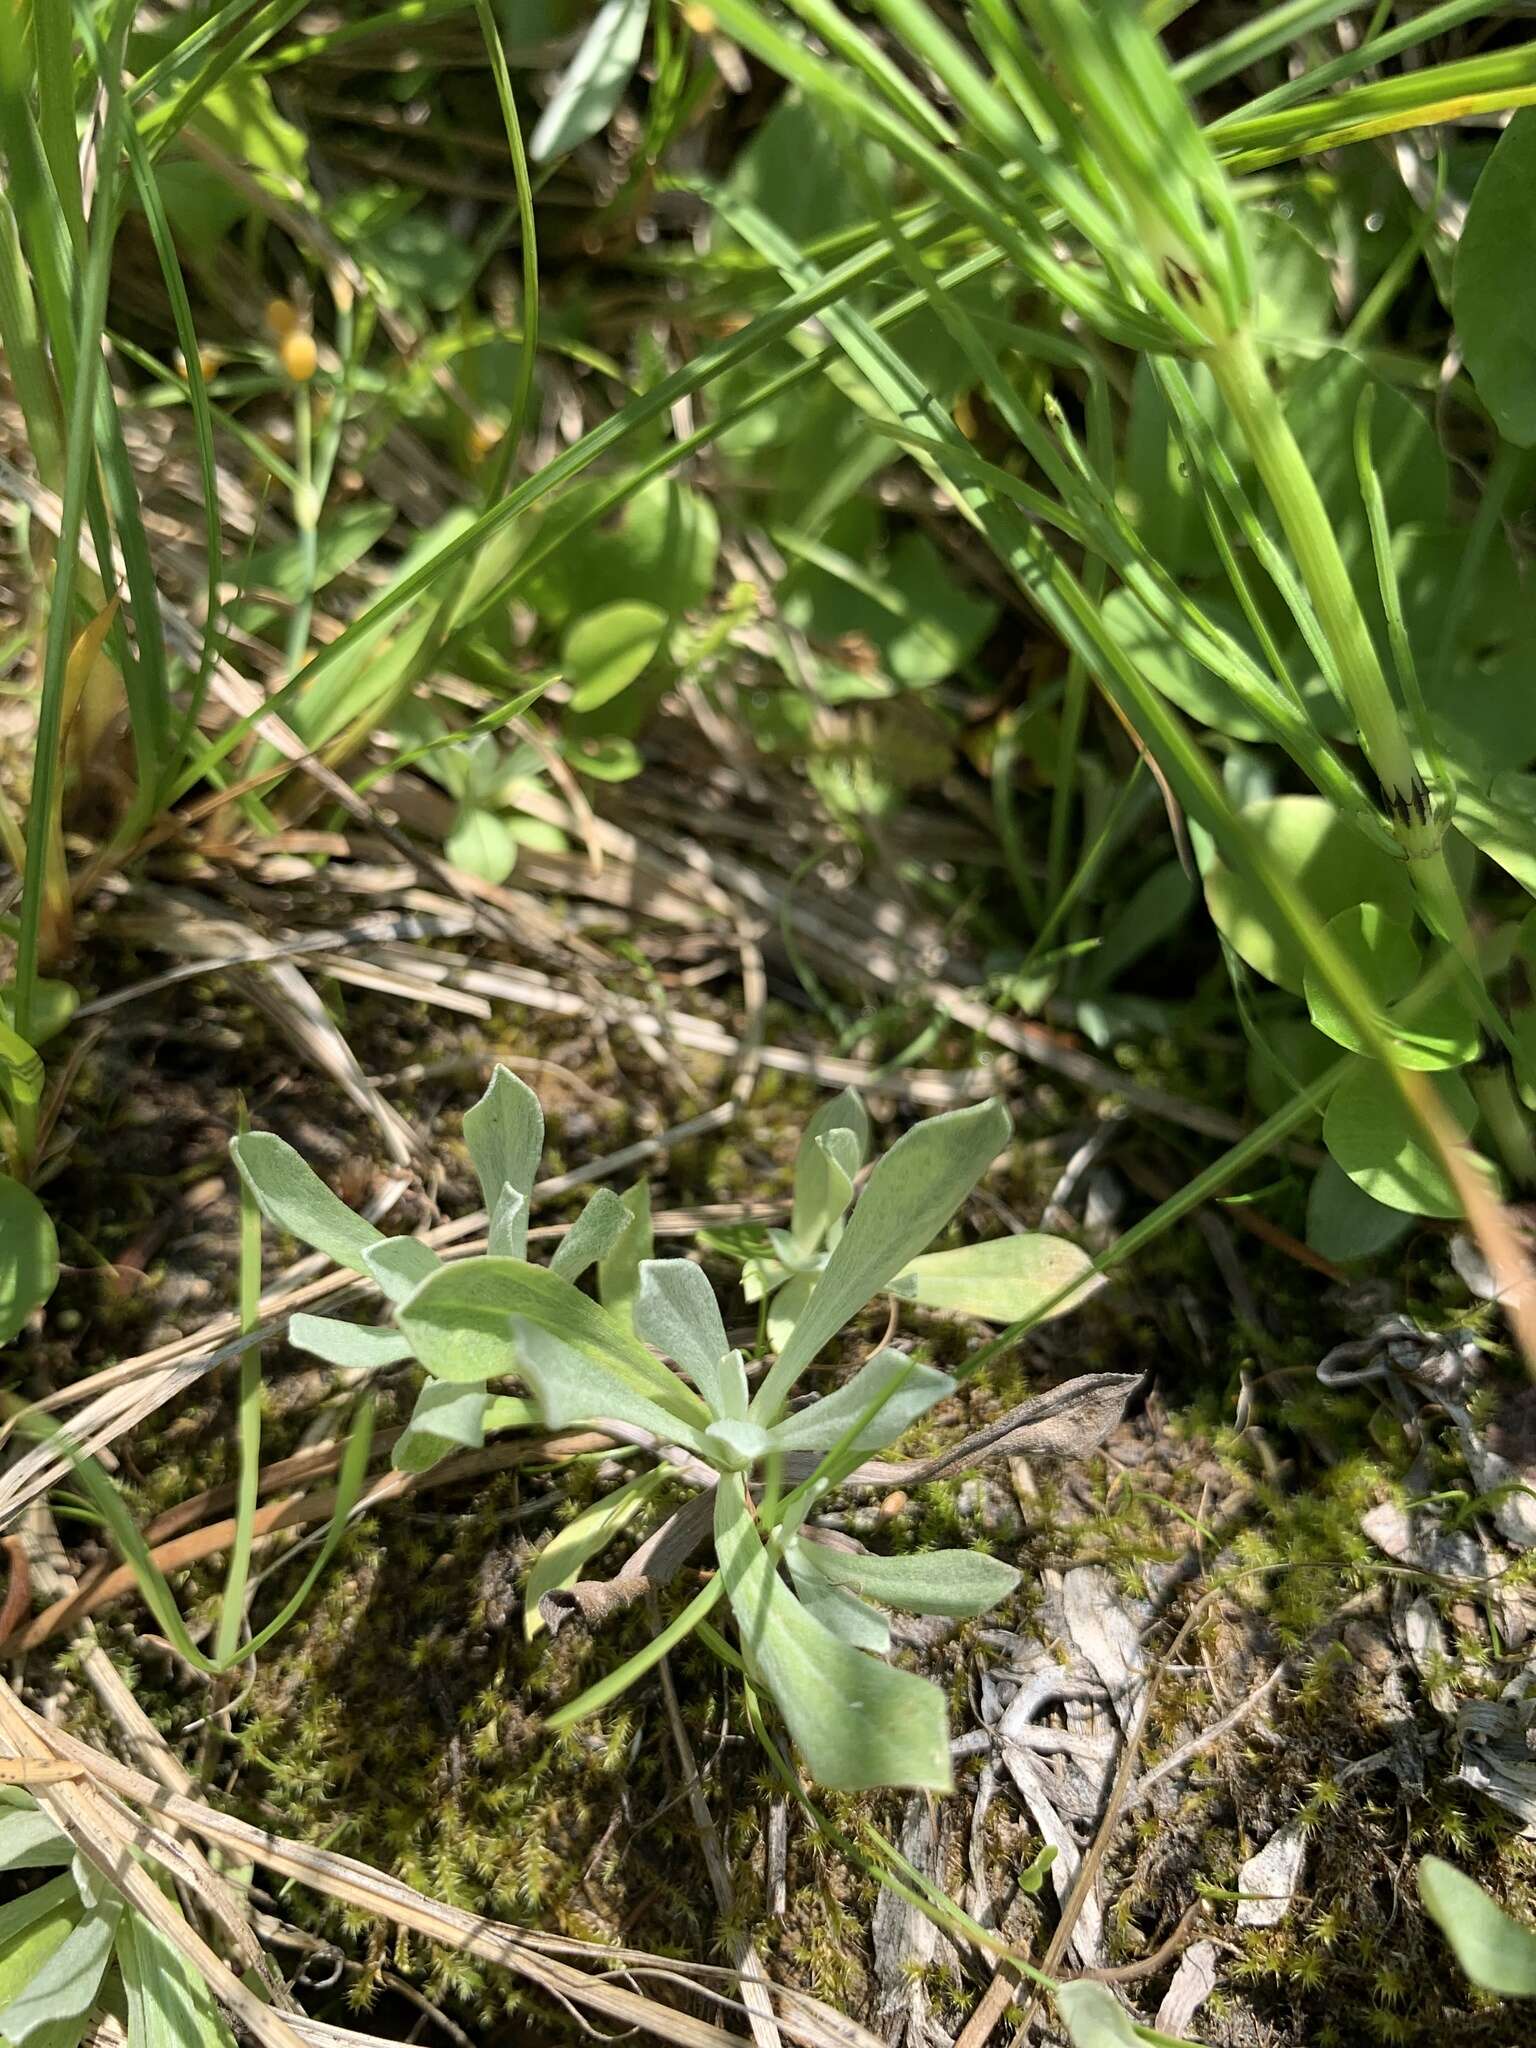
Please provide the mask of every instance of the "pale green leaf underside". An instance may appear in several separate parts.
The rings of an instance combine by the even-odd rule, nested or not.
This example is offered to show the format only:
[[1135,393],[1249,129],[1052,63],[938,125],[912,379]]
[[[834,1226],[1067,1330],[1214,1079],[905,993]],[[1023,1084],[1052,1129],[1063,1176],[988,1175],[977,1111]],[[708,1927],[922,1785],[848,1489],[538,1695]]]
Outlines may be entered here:
[[631,1218],[622,1200],[613,1190],[605,1187],[594,1193],[558,1246],[550,1262],[549,1271],[573,1283],[611,1251],[625,1230]]
[[483,1443],[488,1394],[484,1386],[464,1385],[442,1380],[429,1380],[420,1390],[411,1415],[391,1454],[393,1469],[408,1472],[423,1472],[458,1450],[479,1448]]
[[720,1367],[730,1347],[720,1309],[708,1277],[699,1266],[686,1259],[644,1260],[639,1268],[639,1284],[634,1306],[635,1335],[657,1352],[672,1359],[695,1385],[714,1416],[728,1416]]
[[510,1184],[524,1199],[520,1219],[513,1226],[506,1255],[521,1258],[526,1246],[528,1208],[544,1140],[543,1112],[537,1096],[506,1067],[497,1066],[480,1101],[464,1114],[464,1136],[488,1212],[494,1211],[504,1187]]
[[862,1452],[878,1450],[895,1441],[907,1428],[955,1388],[951,1377],[894,1349],[882,1349],[838,1390],[782,1419],[770,1432],[775,1448],[785,1451],[828,1451],[841,1442],[853,1426],[873,1408],[876,1412],[855,1437],[852,1447]]
[[796,1549],[798,1567],[883,1605],[910,1612],[954,1616],[977,1616],[995,1606],[1015,1589],[1021,1576],[1017,1569],[983,1552],[972,1550],[919,1551],[899,1557],[846,1552],[833,1546],[802,1540]]

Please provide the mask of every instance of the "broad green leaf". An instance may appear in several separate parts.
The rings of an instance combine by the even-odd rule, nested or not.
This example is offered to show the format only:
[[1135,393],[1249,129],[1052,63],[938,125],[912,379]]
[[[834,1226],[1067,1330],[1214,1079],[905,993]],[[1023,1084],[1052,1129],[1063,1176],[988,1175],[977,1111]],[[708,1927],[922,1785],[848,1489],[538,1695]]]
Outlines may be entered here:
[[[1091,1268],[1091,1256],[1070,1241],[1041,1233],[1024,1233],[963,1246],[946,1252],[926,1254],[908,1263],[891,1284],[891,1293],[929,1308],[973,1315],[1004,1325],[1026,1317]],[[1053,1317],[1073,1310],[1084,1297],[1080,1292],[1068,1296],[1049,1312]]]
[[1314,1177],[1308,1194],[1306,1243],[1325,1257],[1343,1263],[1373,1257],[1400,1240],[1412,1226],[1412,1218],[1400,1209],[1386,1206],[1360,1188],[1332,1158],[1326,1158]]
[[506,881],[516,865],[518,842],[509,823],[499,813],[474,805],[464,805],[444,842],[444,853],[450,865],[495,887]]
[[948,1792],[952,1785],[946,1712],[941,1692],[926,1681],[890,1667],[839,1640],[796,1599],[777,1573],[759,1537],[740,1478],[723,1480],[716,1492],[716,1551],[749,1668],[766,1684],[814,1780],[828,1788],[849,1790],[896,1787]]
[[[1382,1205],[1415,1214],[1460,1217],[1462,1206],[1440,1160],[1431,1153],[1416,1121],[1412,1119],[1387,1068],[1363,1059],[1346,1073],[1328,1101],[1324,1118],[1324,1136],[1328,1151],[1353,1182]],[[1442,1073],[1424,1078],[1439,1094],[1443,1108],[1463,1134],[1470,1133],[1478,1118],[1468,1087],[1457,1075]],[[1485,1174],[1488,1166],[1474,1154],[1466,1157]]]
[[[1376,1007],[1384,1030],[1392,1037],[1398,1064],[1419,1070],[1459,1066],[1477,1057],[1480,1039],[1478,1027],[1454,985],[1445,986],[1423,1000],[1411,995],[1419,976],[1421,952],[1410,928],[1369,902],[1343,911],[1329,921],[1328,932],[1348,957]],[[1313,1023],[1332,1040],[1354,1052],[1369,1052],[1350,1018],[1326,983],[1309,969],[1304,975],[1304,990]]]
[[68,1872],[0,1906],[0,2004],[16,1996],[62,1943],[82,1915],[82,1903],[73,1878]]
[[860,1596],[908,1612],[969,1617],[986,1612],[1008,1596],[1020,1582],[1020,1571],[979,1550],[920,1551],[899,1557],[850,1552],[802,1539],[796,1546],[798,1569],[815,1572],[833,1584],[847,1587]]
[[1536,1931],[1508,1916],[1478,1884],[1443,1859],[1428,1855],[1418,1865],[1418,1884],[1424,1906],[1441,1930],[1468,1978],[1481,1990],[1504,1997],[1536,1998]]
[[455,1451],[482,1446],[489,1395],[484,1386],[463,1385],[443,1380],[428,1380],[419,1392],[407,1424],[392,1448],[391,1462],[394,1469],[405,1472],[424,1472]]
[[383,1239],[369,1249],[365,1256],[367,1270],[387,1300],[396,1304],[406,1299],[424,1279],[441,1268],[442,1262],[432,1249],[416,1237],[403,1236]]
[[[808,1123],[798,1148],[795,1166],[791,1234],[799,1244],[809,1249],[820,1244],[831,1225],[842,1215],[852,1194],[851,1180],[868,1155],[870,1133],[868,1116],[860,1097],[850,1087],[820,1107]],[[852,1139],[852,1154],[830,1150],[820,1142],[842,1132]]]
[[925,1119],[902,1136],[875,1167],[790,1338],[753,1402],[758,1419],[775,1418],[794,1380],[843,1326],[943,1229],[1008,1140],[1011,1122],[1003,1105],[995,1100]]
[[513,1226],[503,1255],[520,1259],[527,1242],[527,1210],[544,1142],[544,1118],[537,1095],[507,1068],[498,1064],[480,1101],[466,1112],[462,1129],[487,1211],[494,1211],[503,1188],[509,1185],[524,1198],[521,1220]]
[[524,1637],[531,1641],[546,1625],[538,1606],[547,1594],[575,1583],[590,1560],[600,1554],[656,1494],[668,1476],[662,1467],[655,1467],[594,1502],[553,1534],[536,1555],[527,1578],[524,1601]]
[[865,1452],[879,1449],[899,1438],[915,1421],[954,1390],[955,1382],[947,1375],[894,1349],[882,1349],[867,1361],[842,1387],[781,1419],[770,1432],[775,1448],[785,1451],[830,1451],[871,1408],[877,1411],[852,1442],[852,1448]]
[[[1287,877],[1298,899],[1323,924],[1340,912],[1364,902],[1379,904],[1388,915],[1405,922],[1412,918],[1414,897],[1406,865],[1369,841],[1322,797],[1286,795],[1249,807],[1242,815],[1277,869]],[[1272,901],[1256,884],[1217,860],[1204,875],[1206,898],[1214,922],[1237,953],[1260,975],[1299,995],[1308,959]]]
[[30,1800],[0,1813],[0,1870],[43,1868],[66,1865],[72,1860],[73,1850],[68,1839],[45,1812]]
[[462,1382],[484,1382],[522,1370],[511,1321],[518,1316],[576,1351],[637,1394],[662,1403],[683,1421],[706,1420],[702,1403],[604,1310],[559,1276],[516,1259],[471,1258],[443,1268],[427,1279],[397,1312],[397,1319],[421,1364],[436,1377]]
[[1536,110],[1522,109],[1514,115],[1480,173],[1457,247],[1453,275],[1453,305],[1457,332],[1468,371],[1487,410],[1504,438],[1522,448],[1536,444],[1536,274],[1530,261],[1532,219],[1536,214]]
[[367,1276],[369,1271],[365,1256],[369,1248],[381,1242],[384,1234],[350,1209],[330,1191],[294,1149],[274,1134],[247,1131],[233,1138],[230,1149],[240,1172],[268,1221],[342,1265]]
[[[1231,685],[1184,648],[1170,631],[1152,617],[1135,593],[1123,587],[1111,593],[1102,606],[1103,619],[1117,642],[1134,661],[1145,678],[1173,703],[1208,728],[1240,740],[1255,742],[1273,738],[1272,728],[1243,702]],[[1259,650],[1245,618],[1235,601],[1199,592],[1199,607],[1209,620],[1236,640],[1252,661],[1259,662]],[[1336,702],[1323,680],[1313,675],[1301,685],[1315,720],[1327,730],[1338,726],[1342,719]]]
[[1065,2026],[1073,2048],[1141,2048],[1141,2039],[1129,2015],[1106,1985],[1087,1979],[1080,1979],[1056,1988],[1052,1994],[1053,2001]]
[[290,1319],[286,1338],[293,1348],[345,1369],[378,1369],[410,1358],[408,1341],[395,1330],[348,1323],[334,1318],[297,1314]]
[[599,132],[609,122],[639,62],[649,10],[649,0],[604,0],[569,66],[561,76],[529,140],[528,154],[536,164],[563,154]]
[[796,1562],[797,1545],[785,1552],[797,1596],[809,1613],[839,1639],[857,1649],[883,1657],[890,1648],[890,1628],[886,1617],[843,1587],[813,1571],[802,1570]]
[[572,687],[571,705],[578,712],[590,711],[610,701],[638,677],[654,657],[668,626],[668,615],[655,606],[638,601],[620,601],[584,614],[567,629],[562,645],[561,664]]
[[598,1263],[598,1292],[601,1303],[621,1325],[633,1332],[635,1303],[639,1290],[642,1264],[651,1257],[653,1246],[649,1182],[641,1179],[621,1196],[628,1218],[624,1231]]
[[1528,894],[1536,897],[1536,834],[1530,821],[1536,816],[1536,775],[1512,771],[1496,777],[1486,790],[1464,784],[1458,784],[1456,819],[1457,830],[1521,884]]
[[[712,592],[720,540],[718,518],[710,501],[700,491],[670,480],[658,480],[643,487],[625,504],[616,522],[606,520],[573,534],[527,578],[523,594],[549,627],[559,628],[599,600],[609,604],[629,599],[662,608],[670,618],[704,605]],[[610,491],[610,479],[578,483],[541,514],[540,539],[573,525]]]
[[[635,1388],[631,1380],[614,1371],[609,1365],[531,1323],[515,1321],[517,1369],[535,1395],[544,1427],[552,1429],[612,1421],[648,1432],[664,1442],[674,1439],[708,1459],[709,1453],[703,1432],[705,1415],[680,1420],[673,1401],[667,1403]],[[673,1381],[677,1398],[686,1397],[681,1381]]]
[[700,1391],[712,1416],[725,1418],[732,1412],[723,1399],[721,1366],[730,1346],[714,1290],[702,1268],[687,1259],[647,1260],[642,1263],[633,1320],[635,1334],[655,1351],[674,1361]]
[[168,1941],[142,1918],[129,1911],[120,1924],[115,1948],[127,1998],[129,2048],[232,2048],[232,2038],[223,2023],[202,1980],[191,1972]]
[[549,1270],[570,1282],[577,1280],[611,1250],[625,1230],[629,1216],[619,1196],[611,1188],[603,1187],[596,1190],[558,1246],[550,1261]]
[[0,1174],[0,1345],[8,1344],[19,1333],[33,1312],[50,1298],[58,1281],[59,1263],[56,1230],[44,1206],[28,1187],[8,1175]]
[[0,2011],[0,2036],[13,2048],[23,2048],[36,2037],[43,2036],[47,2048],[77,2040],[94,2005],[111,1953],[122,1907],[114,1897],[83,1916],[20,1991]]
[[[35,982],[29,1042],[34,1049],[44,1045],[68,1024],[79,1004],[79,995],[73,985],[43,976]],[[14,1029],[14,1002],[12,986],[0,987],[0,1019]]]

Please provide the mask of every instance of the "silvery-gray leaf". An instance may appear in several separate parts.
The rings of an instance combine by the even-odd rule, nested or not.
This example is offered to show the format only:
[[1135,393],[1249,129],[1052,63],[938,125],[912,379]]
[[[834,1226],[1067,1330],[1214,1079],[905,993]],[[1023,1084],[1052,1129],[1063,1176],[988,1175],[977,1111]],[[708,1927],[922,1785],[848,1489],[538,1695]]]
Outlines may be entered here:
[[1002,1103],[991,1101],[928,1118],[904,1133],[876,1165],[790,1337],[752,1404],[759,1420],[777,1420],[790,1388],[823,1347],[943,1229],[1008,1140],[1012,1124]]
[[805,1541],[797,1549],[804,1568],[864,1597],[906,1612],[964,1617],[982,1614],[1008,1596],[1020,1582],[1020,1571],[979,1550],[916,1551],[903,1556],[882,1556]]
[[504,1183],[494,1204],[489,1210],[487,1246],[489,1255],[500,1257],[520,1257],[525,1249],[528,1225],[527,1203],[523,1195],[509,1183]]
[[596,1190],[560,1243],[550,1261],[550,1270],[574,1283],[612,1249],[630,1222],[630,1217],[621,1198],[609,1187]]
[[231,1152],[240,1173],[268,1221],[329,1257],[335,1263],[366,1274],[365,1253],[382,1239],[382,1232],[344,1204],[319,1178],[294,1149],[273,1133],[243,1132],[231,1141]]
[[806,1127],[798,1149],[795,1168],[791,1236],[800,1246],[810,1249],[820,1243],[833,1222],[842,1215],[851,1196],[854,1179],[867,1153],[870,1133],[869,1120],[862,1101],[852,1089],[846,1089],[816,1112]]
[[513,1240],[504,1248],[507,1256],[522,1257],[526,1246],[527,1210],[544,1141],[544,1116],[536,1094],[506,1068],[497,1066],[480,1101],[464,1115],[464,1135],[488,1213],[494,1209],[504,1187],[510,1185],[523,1197],[525,1205],[513,1227]]
[[808,1611],[834,1635],[858,1649],[884,1656],[890,1648],[890,1627],[885,1617],[846,1589],[836,1585],[816,1572],[798,1570],[793,1546],[786,1556],[797,1595]]
[[932,1367],[914,1362],[907,1354],[888,1348],[877,1352],[848,1382],[831,1394],[782,1419],[770,1432],[778,1449],[822,1451],[831,1450],[868,1411],[875,1411],[859,1432],[853,1447],[862,1452],[875,1451],[896,1440],[918,1419],[955,1389],[952,1378]]
[[337,1319],[299,1313],[290,1318],[286,1340],[295,1349],[346,1369],[376,1369],[406,1360],[411,1356],[409,1342],[396,1330],[346,1323]]
[[428,1277],[439,1270],[443,1263],[432,1249],[416,1237],[383,1238],[364,1254],[365,1269],[390,1303],[401,1303]]
[[458,1450],[479,1448],[484,1442],[484,1424],[490,1394],[484,1386],[429,1379],[419,1392],[409,1420],[393,1448],[391,1458],[392,1468],[405,1472],[424,1472]]
[[696,1386],[713,1415],[723,1417],[731,1413],[724,1400],[721,1367],[730,1346],[714,1290],[701,1267],[687,1259],[647,1260],[641,1263],[639,1289],[634,1308],[634,1328],[640,1339],[663,1356],[671,1358]]

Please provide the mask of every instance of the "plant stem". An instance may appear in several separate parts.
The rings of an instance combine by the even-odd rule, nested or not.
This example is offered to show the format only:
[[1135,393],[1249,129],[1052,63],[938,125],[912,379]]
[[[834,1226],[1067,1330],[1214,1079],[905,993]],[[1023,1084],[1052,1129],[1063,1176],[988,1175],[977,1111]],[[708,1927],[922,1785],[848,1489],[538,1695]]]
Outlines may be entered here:
[[1392,827],[1411,858],[1428,826],[1428,797],[1324,504],[1250,334],[1240,331],[1209,351],[1206,360],[1264,482],[1335,657],[1340,681],[1363,747],[1380,784]]

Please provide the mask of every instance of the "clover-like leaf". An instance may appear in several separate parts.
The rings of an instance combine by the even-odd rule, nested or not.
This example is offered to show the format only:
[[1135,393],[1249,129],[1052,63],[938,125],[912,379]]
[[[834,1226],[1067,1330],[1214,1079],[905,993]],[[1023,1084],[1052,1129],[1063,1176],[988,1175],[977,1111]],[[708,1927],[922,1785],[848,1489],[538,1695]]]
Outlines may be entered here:
[[[1363,1059],[1349,1068],[1329,1099],[1324,1118],[1324,1137],[1329,1153],[1355,1184],[1384,1206],[1416,1214],[1455,1217],[1462,1213],[1462,1205],[1444,1166],[1404,1102],[1388,1068]],[[1441,1105],[1461,1133],[1470,1133],[1477,1120],[1476,1105],[1465,1083],[1455,1074],[1443,1073],[1425,1077],[1440,1097]],[[1485,1160],[1469,1152],[1468,1161],[1482,1174],[1492,1173]]]
[[[1415,991],[1422,955],[1411,930],[1374,903],[1348,907],[1329,921],[1327,931],[1346,954],[1376,1008],[1383,1030],[1392,1038],[1394,1058],[1403,1066],[1419,1069],[1441,1069],[1464,1064],[1478,1056],[1479,1027],[1456,987],[1448,982],[1426,994]],[[1304,991],[1314,1026],[1335,1042],[1357,1052],[1370,1053],[1348,1012],[1338,1001],[1329,985],[1309,967],[1304,976]]]
[[544,1116],[537,1096],[505,1066],[497,1066],[481,1099],[464,1116],[464,1136],[488,1212],[494,1211],[505,1187],[510,1185],[523,1199],[524,1206],[502,1250],[506,1256],[521,1258],[526,1246],[528,1207],[544,1140]]
[[366,1252],[384,1237],[378,1229],[348,1207],[321,1180],[293,1148],[273,1133],[245,1132],[232,1139],[231,1152],[240,1173],[268,1221],[329,1257],[335,1263],[367,1275]]
[[1003,1105],[995,1100],[925,1119],[904,1134],[877,1163],[792,1334],[753,1402],[756,1417],[773,1420],[798,1376],[836,1332],[920,1253],[951,1218],[1009,1138],[1010,1120]]
[[722,1480],[716,1495],[716,1550],[748,1665],[772,1693],[792,1737],[814,1778],[829,1788],[851,1790],[887,1786],[948,1792],[953,1784],[943,1695],[930,1682],[892,1668],[839,1639],[796,1598],[780,1577],[761,1541],[739,1476]]
[[829,1451],[865,1416],[869,1416],[850,1446],[861,1453],[877,1450],[895,1441],[922,1415],[955,1389],[952,1377],[891,1347],[875,1353],[841,1388],[781,1419],[770,1431],[774,1448],[783,1451]]

